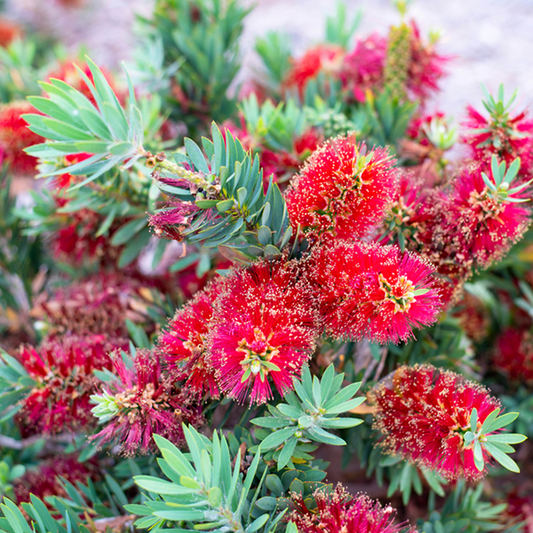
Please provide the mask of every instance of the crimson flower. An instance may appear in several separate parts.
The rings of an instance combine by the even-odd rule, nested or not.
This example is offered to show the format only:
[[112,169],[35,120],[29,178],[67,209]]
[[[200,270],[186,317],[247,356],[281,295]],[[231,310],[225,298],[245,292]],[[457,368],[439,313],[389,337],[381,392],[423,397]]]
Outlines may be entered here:
[[67,430],[78,430],[88,428],[94,421],[91,412],[90,398],[98,381],[92,371],[96,370],[111,369],[111,362],[107,353],[116,348],[128,349],[128,339],[115,339],[111,342],[103,335],[67,336],[43,341],[37,349],[26,345],[20,346],[19,359],[31,378],[35,379],[35,384],[29,395],[22,400],[21,420],[28,428],[36,432],[57,433]]
[[367,338],[383,343],[406,340],[413,336],[413,329],[430,325],[435,321],[440,308],[440,298],[433,284],[432,276],[434,269],[413,253],[401,254],[397,247],[339,241],[329,246],[314,247],[308,267],[308,276],[315,285],[326,333],[334,337]]
[[102,386],[105,394],[92,396],[92,402],[100,404],[92,410],[95,415],[99,416],[99,409],[104,405],[107,414],[103,420],[105,427],[90,439],[97,441],[99,445],[114,443],[118,445],[122,454],[128,456],[146,454],[156,449],[152,436],[161,435],[179,446],[183,440],[182,423],[192,424],[197,427],[203,424],[204,420],[199,407],[187,392],[176,386],[171,378],[161,375],[159,356],[147,350],[138,350],[133,364],[126,364],[120,353],[115,353],[113,359],[113,369],[118,379]]
[[[465,442],[464,435],[471,427],[471,416],[473,409],[477,409],[478,430],[490,413],[501,407],[499,401],[491,396],[485,388],[450,371],[443,371],[429,365],[416,365],[412,367],[402,366],[371,391],[370,398],[375,405],[374,418],[374,427],[383,434],[382,446],[388,453],[397,454],[414,463],[434,470],[449,479],[456,479],[463,476],[470,480],[478,480],[486,474],[486,469],[479,471],[475,466],[473,444]],[[483,447],[483,456],[485,463],[489,456]]]
[[148,317],[144,309],[147,305],[147,301],[143,299],[142,295],[147,287],[148,281],[138,277],[128,276],[120,272],[108,272],[102,271],[86,278],[42,293],[36,298],[32,312],[32,317],[46,320],[50,327],[49,334],[105,334],[111,337],[129,336],[125,321],[128,319],[135,323],[146,322]]
[[364,144],[356,144],[354,133],[327,141],[313,153],[297,176],[293,180],[286,194],[287,207],[292,225],[301,227],[304,231],[330,235],[339,238],[361,237],[369,234],[376,225],[380,223],[390,202],[394,196],[398,181],[399,173],[394,167],[395,161],[385,148],[376,148],[368,153]]
[[361,102],[365,102],[366,98],[366,91],[370,90],[374,92],[381,89],[383,82],[384,68],[387,50],[387,39],[375,33],[364,39],[358,39],[355,46],[354,50],[344,56],[340,77],[344,87],[352,94],[356,101]]
[[533,338],[530,332],[525,330],[508,329],[501,334],[496,343],[496,351],[493,359],[493,363],[496,368],[503,371],[512,380],[528,384],[533,384]]
[[451,58],[436,53],[433,43],[424,44],[421,38],[419,28],[413,19],[410,23],[411,27],[411,56],[408,69],[407,87],[408,91],[414,98],[424,100],[428,98],[432,92],[439,90],[438,82],[444,74],[444,66]]
[[333,491],[328,492],[322,488],[316,489],[313,493],[313,498],[316,503],[316,508],[309,510],[307,501],[299,494],[291,493],[290,510],[288,520],[295,523],[300,531],[307,533],[400,533],[416,533],[414,528],[404,529],[408,524],[393,524],[396,512],[390,505],[382,507],[379,501],[370,499],[367,494],[361,493],[352,495],[339,483]]
[[493,262],[500,259],[506,254],[512,245],[522,237],[530,222],[531,210],[515,200],[525,199],[524,191],[510,196],[511,199],[500,199],[488,188],[482,176],[482,167],[465,168],[453,184],[453,189],[450,193],[449,209],[445,212],[446,217],[442,232],[448,235],[448,239],[455,239],[459,251],[467,250],[477,265],[486,268]]
[[309,80],[313,79],[321,72],[336,74],[340,68],[342,62],[342,58],[345,52],[343,48],[339,46],[330,44],[321,44],[309,49],[300,59],[292,59],[292,66],[285,79],[283,85],[288,88],[296,87],[301,95],[304,93],[305,87]]
[[177,380],[186,379],[186,384],[193,392],[202,396],[205,391],[212,397],[219,397],[219,392],[215,372],[209,361],[207,351],[207,336],[209,332],[209,323],[213,317],[215,300],[222,290],[222,282],[218,279],[201,292],[196,295],[187,305],[177,311],[167,328],[158,336],[158,348],[164,360]]
[[264,260],[236,271],[228,280],[224,291],[217,300],[215,305],[216,311],[209,335],[210,362],[215,370],[220,389],[225,394],[243,403],[248,398],[250,403],[264,403],[273,396],[269,379],[281,395],[292,388],[293,378],[299,376],[303,365],[314,351],[317,332],[317,316],[311,290],[308,284],[300,280],[301,274],[299,265],[294,262]]
[[42,463],[35,469],[28,469],[25,474],[13,482],[13,489],[17,503],[30,502],[30,495],[34,495],[46,503],[46,497],[53,496],[67,498],[69,497],[62,484],[59,478],[62,477],[75,486],[78,481],[86,485],[89,478],[94,478],[96,472],[93,464],[88,462],[80,463],[76,456],[70,455],[65,456],[57,456]]
[[508,112],[499,113],[497,109],[489,104],[490,115],[486,118],[471,105],[467,106],[467,116],[462,125],[468,129],[461,140],[469,146],[473,159],[479,162],[489,162],[492,155],[496,155],[507,163],[511,163],[516,157],[520,157],[522,161],[522,168],[530,169],[533,159],[532,153],[533,147],[533,121],[528,116],[528,110],[523,110],[513,116]]
[[28,124],[22,115],[36,112],[35,108],[28,102],[24,101],[16,101],[0,106],[0,151],[3,151],[5,159],[9,162],[14,172],[22,174],[33,174],[37,163],[37,159],[25,153],[24,149],[36,144],[44,142],[44,138],[34,133],[28,128]]

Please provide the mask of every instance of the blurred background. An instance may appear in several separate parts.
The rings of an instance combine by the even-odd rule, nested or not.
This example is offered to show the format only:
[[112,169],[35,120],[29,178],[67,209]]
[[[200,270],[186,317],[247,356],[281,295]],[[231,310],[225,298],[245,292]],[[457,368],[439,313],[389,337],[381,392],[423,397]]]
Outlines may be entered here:
[[[409,7],[409,15],[416,18],[424,35],[432,31],[440,32],[439,52],[454,57],[448,68],[449,76],[442,80],[442,91],[435,99],[434,105],[459,121],[467,102],[478,103],[482,98],[481,82],[494,91],[502,82],[510,92],[519,87],[518,104],[530,104],[533,99],[533,0],[417,0]],[[150,0],[4,0],[4,16],[15,22],[19,22],[53,36],[65,44],[74,53],[83,44],[95,63],[117,68],[121,61],[131,59],[135,44],[135,15],[150,16],[153,4]],[[244,79],[247,69],[253,69],[257,62],[253,49],[254,39],[270,30],[282,30],[289,35],[296,52],[303,52],[308,46],[322,40],[325,17],[334,11],[335,0],[242,0],[243,4],[255,7],[245,20],[245,29],[242,41],[243,69],[238,79]],[[366,35],[372,32],[386,33],[389,26],[398,21],[398,14],[389,0],[345,0],[350,15],[361,9],[363,17],[357,35]]]

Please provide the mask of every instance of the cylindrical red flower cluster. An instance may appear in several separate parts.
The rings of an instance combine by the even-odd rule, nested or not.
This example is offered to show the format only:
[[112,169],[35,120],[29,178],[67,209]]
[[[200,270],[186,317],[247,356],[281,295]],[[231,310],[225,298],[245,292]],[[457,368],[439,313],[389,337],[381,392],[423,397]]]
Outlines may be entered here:
[[338,533],[342,532],[359,533],[416,533],[414,528],[405,529],[409,524],[393,524],[396,512],[390,505],[382,507],[379,501],[370,499],[367,494],[361,493],[352,496],[342,485],[338,484],[334,490],[329,492],[323,489],[316,489],[313,493],[313,498],[316,503],[316,508],[308,509],[308,503],[300,494],[292,493],[290,505],[291,510],[287,520],[296,524],[299,531],[307,533]]
[[370,234],[375,227],[381,222],[397,188],[399,173],[394,167],[394,160],[385,148],[376,148],[368,152],[364,144],[357,144],[353,133],[327,141],[313,153],[297,176],[293,180],[286,194],[287,207],[291,223],[295,228],[299,226],[306,233],[311,233],[320,236],[324,234],[343,239],[359,238]]
[[299,377],[303,365],[311,356],[315,348],[315,341],[318,331],[315,304],[310,286],[301,280],[302,272],[296,261],[287,262],[282,260],[264,260],[238,270],[227,280],[225,289],[215,303],[216,310],[209,334],[210,362],[215,370],[221,391],[240,402],[263,403],[273,396],[268,377],[282,395],[292,388],[293,377]]
[[309,277],[314,283],[320,306],[320,312],[326,332],[330,336],[356,339],[367,338],[383,343],[406,340],[413,336],[413,329],[429,325],[435,321],[440,308],[440,299],[432,281],[433,268],[411,253],[401,254],[396,246],[382,246],[372,243],[338,241],[332,245],[315,247],[308,263]]
[[[465,444],[464,434],[472,428],[470,420],[473,409],[477,409],[477,423],[479,429],[489,414],[500,407],[499,401],[491,396],[485,388],[450,371],[443,371],[429,365],[416,365],[412,367],[402,366],[373,389],[369,395],[371,402],[375,405],[374,418],[374,427],[383,434],[382,446],[388,453],[400,455],[407,460],[436,471],[448,479],[456,479],[461,476],[474,481],[486,475],[486,470],[480,471],[475,467],[473,444]],[[483,448],[483,457],[486,463],[490,457]]]
[[511,380],[533,385],[533,337],[528,330],[508,329],[498,338],[493,363],[496,368],[505,372]]

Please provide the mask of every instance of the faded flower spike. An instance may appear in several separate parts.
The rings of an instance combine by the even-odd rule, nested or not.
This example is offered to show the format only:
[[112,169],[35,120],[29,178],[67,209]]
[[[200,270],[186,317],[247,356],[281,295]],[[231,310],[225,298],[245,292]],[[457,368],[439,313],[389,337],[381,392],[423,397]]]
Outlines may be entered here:
[[313,498],[316,503],[316,508],[310,510],[308,498],[304,499],[300,494],[292,493],[290,505],[292,510],[289,516],[289,521],[295,523],[299,531],[307,533],[331,533],[335,532],[380,533],[417,533],[414,528],[405,529],[408,524],[393,524],[396,512],[390,505],[382,507],[379,501],[373,500],[363,493],[352,495],[339,483],[334,490],[326,487],[316,489],[313,493]]
[[308,285],[298,280],[300,276],[299,267],[295,262],[271,261],[261,261],[237,271],[227,280],[227,288],[217,301],[216,306],[217,313],[210,334],[209,346],[211,363],[216,370],[218,382],[222,392],[240,402],[263,403],[272,397],[270,380],[282,395],[293,387],[293,377],[299,377],[303,365],[314,351],[317,332],[317,316],[311,290]]
[[199,426],[204,421],[199,407],[194,404],[194,398],[174,385],[172,380],[162,376],[158,356],[147,350],[139,350],[133,362],[125,360],[119,352],[114,354],[113,362],[116,378],[103,386],[103,394],[91,395],[91,401],[95,406],[92,411],[101,423],[106,423],[105,427],[90,440],[95,440],[101,445],[108,443],[117,443],[123,455],[129,456],[146,454],[155,448],[153,435],[161,435],[177,444],[183,441],[182,421]]
[[299,225],[305,232],[321,235],[326,234],[343,239],[367,236],[383,218],[386,210],[394,195],[398,184],[399,173],[394,167],[395,161],[385,148],[376,148],[368,152],[365,145],[356,143],[355,136],[352,132],[346,137],[338,137],[325,143],[311,155],[299,174],[293,180],[286,194],[287,206],[291,223],[295,227]]
[[485,462],[492,458],[508,469],[517,472],[518,466],[507,454],[515,451],[509,444],[517,444],[525,440],[526,436],[509,433],[501,433],[501,429],[516,419],[519,413],[508,413],[499,417],[500,404],[485,388],[450,371],[443,371],[429,365],[416,365],[412,367],[402,366],[370,392],[370,401],[375,404],[374,425],[383,435],[382,445],[390,454],[398,454],[409,461],[436,471],[443,476],[452,480],[463,477],[469,480],[478,480],[486,475]]

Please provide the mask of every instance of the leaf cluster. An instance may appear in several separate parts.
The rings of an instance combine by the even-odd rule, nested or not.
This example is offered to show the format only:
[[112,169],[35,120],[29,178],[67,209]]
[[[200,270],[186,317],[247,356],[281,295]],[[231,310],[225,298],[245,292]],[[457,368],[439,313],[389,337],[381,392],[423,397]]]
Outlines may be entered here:
[[327,430],[355,427],[363,422],[360,418],[348,417],[339,418],[339,414],[348,412],[362,404],[366,398],[352,398],[360,388],[360,383],[351,384],[341,389],[345,374],[336,374],[333,363],[326,370],[320,380],[317,376],[312,377],[308,367],[303,370],[301,380],[294,379],[293,383],[295,391],[288,393],[285,397],[286,402],[276,406],[268,405],[269,416],[252,419],[252,424],[272,430],[269,432],[256,431],[262,450],[275,450],[272,454],[266,455],[277,462],[278,471],[287,466],[294,469],[294,464],[312,460],[310,453],[316,449],[310,442],[315,442],[336,445],[345,445],[346,441]]

